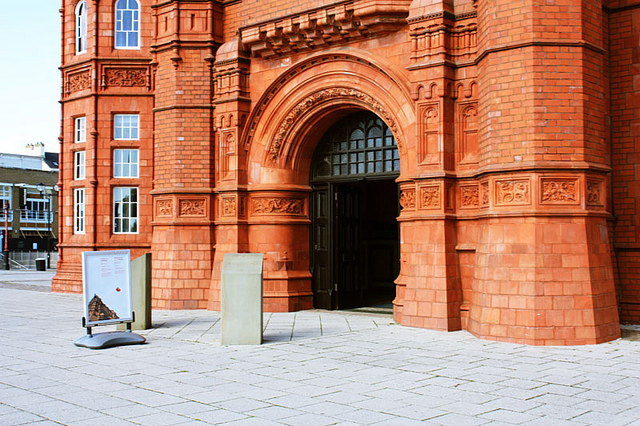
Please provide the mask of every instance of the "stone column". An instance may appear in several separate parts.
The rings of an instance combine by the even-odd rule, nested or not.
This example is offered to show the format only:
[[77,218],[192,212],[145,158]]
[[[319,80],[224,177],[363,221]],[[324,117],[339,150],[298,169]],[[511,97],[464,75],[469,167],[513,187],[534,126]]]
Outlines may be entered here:
[[570,0],[560,8],[555,4],[539,0],[518,0],[506,2],[478,0],[479,143],[479,171],[483,173],[480,190],[486,212],[481,222],[476,254],[469,331],[483,338],[534,344],[591,344],[614,339],[620,336],[607,227],[608,212],[606,191],[610,170],[605,137],[605,117],[607,113],[604,37],[601,3],[591,0]]

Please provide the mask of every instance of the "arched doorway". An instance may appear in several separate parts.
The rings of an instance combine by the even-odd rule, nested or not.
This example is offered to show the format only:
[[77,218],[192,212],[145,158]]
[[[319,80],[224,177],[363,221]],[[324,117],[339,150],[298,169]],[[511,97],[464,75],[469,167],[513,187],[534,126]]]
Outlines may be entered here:
[[313,190],[311,205],[312,230],[311,235],[311,268],[313,275],[314,307],[325,309],[343,309],[389,303],[395,298],[395,279],[399,272],[399,231],[396,219],[399,212],[397,179],[400,171],[400,159],[394,136],[383,120],[371,112],[365,111],[349,115],[336,122],[324,135],[318,144],[312,163],[310,183]]

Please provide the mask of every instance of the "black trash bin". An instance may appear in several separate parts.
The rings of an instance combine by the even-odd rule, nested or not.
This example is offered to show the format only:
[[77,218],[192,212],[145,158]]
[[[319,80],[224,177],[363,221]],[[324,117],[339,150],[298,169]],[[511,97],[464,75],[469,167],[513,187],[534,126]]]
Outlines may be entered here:
[[36,268],[37,271],[46,271],[46,259],[44,258],[39,258],[35,260]]

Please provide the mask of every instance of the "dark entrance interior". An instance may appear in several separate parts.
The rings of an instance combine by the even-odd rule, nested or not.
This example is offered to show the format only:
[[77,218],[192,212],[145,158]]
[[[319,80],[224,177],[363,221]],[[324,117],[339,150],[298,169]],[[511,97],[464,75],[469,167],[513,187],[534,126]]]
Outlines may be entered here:
[[350,115],[330,128],[320,142],[313,163],[311,184],[313,189],[312,206],[312,262],[314,307],[325,309],[345,309],[390,303],[395,296],[395,280],[399,271],[399,232],[396,218],[398,214],[398,189],[395,180],[399,173],[399,156],[393,135],[381,119],[369,112]]

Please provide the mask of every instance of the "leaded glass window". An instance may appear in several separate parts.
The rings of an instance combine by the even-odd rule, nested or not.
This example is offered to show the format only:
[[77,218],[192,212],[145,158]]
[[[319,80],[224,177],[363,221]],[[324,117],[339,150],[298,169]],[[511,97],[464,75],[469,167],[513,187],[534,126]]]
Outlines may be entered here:
[[313,173],[314,179],[325,178],[338,178],[352,176],[387,175],[397,175],[400,170],[400,163],[399,154],[393,134],[384,122],[374,114],[367,112],[351,115],[340,121],[330,128],[320,142]]

